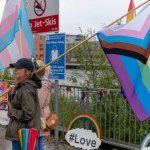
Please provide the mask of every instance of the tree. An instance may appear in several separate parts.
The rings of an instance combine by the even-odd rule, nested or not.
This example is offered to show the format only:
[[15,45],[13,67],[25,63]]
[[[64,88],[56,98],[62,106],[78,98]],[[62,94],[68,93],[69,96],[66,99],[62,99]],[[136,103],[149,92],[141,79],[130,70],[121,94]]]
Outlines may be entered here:
[[13,80],[14,79],[13,74],[11,69],[2,69],[4,70],[0,70],[0,79],[11,80]]
[[[75,84],[80,84],[80,86],[88,87],[92,87],[96,88],[100,87],[107,88],[119,88],[119,82],[106,57],[103,51],[100,46],[99,42],[97,40],[95,36],[93,39],[87,42],[81,46],[75,51],[70,54],[70,56],[75,57],[80,65],[79,70],[81,70],[81,72],[75,70],[67,79]],[[88,30],[87,34],[86,34],[82,36],[88,37],[94,33],[93,31],[89,30]],[[78,83],[78,78],[85,80],[83,81],[85,82]],[[72,47],[76,44],[73,44],[69,46]]]

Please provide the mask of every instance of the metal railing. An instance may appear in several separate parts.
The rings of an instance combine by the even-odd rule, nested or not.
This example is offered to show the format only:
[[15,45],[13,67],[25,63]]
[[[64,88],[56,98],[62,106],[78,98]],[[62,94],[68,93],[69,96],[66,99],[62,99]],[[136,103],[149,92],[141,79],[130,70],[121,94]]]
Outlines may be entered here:
[[[57,144],[59,137],[59,131],[67,132],[65,131],[69,123],[76,115],[85,113],[92,115],[96,119],[100,126],[102,135],[102,141],[105,143],[116,146],[129,149],[135,149],[135,150],[140,148],[140,144],[145,136],[150,130],[150,120],[140,123],[136,118],[128,104],[127,100],[122,96],[121,90],[115,89],[90,88],[87,88],[76,86],[59,85],[56,82],[54,93],[52,97],[55,102],[55,111],[59,117],[59,126],[55,130],[55,139]],[[90,125],[82,119],[79,127],[82,127],[91,129]],[[7,81],[10,83],[13,81]]]
[[[118,146],[123,148],[132,149],[139,149],[140,145],[141,142],[148,132],[150,128],[150,124],[149,126],[150,121],[148,119],[147,121],[142,123],[138,121],[129,106],[126,100],[127,99],[124,99],[120,90],[109,89],[91,88],[86,88],[74,86],[59,85],[59,90],[57,90],[58,98],[57,97],[58,103],[57,101],[58,105],[56,112],[58,112],[59,118],[60,123],[58,128],[56,128],[57,134],[59,130],[60,131],[66,131],[66,127],[67,127],[69,123],[76,115],[84,113],[92,115],[97,121],[101,127],[102,139],[103,142],[111,145]],[[54,136],[58,138],[58,135]],[[83,95],[84,92],[84,97]],[[83,121],[82,119],[81,122]],[[86,127],[88,126],[83,126]]]

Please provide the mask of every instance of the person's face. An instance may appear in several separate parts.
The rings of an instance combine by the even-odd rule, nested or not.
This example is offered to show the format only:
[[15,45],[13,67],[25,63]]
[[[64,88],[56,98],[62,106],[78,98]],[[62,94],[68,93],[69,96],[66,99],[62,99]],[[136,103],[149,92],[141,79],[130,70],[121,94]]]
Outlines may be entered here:
[[14,76],[16,80],[17,81],[22,79],[26,77],[29,73],[27,70],[23,68],[24,69],[19,69],[15,68],[14,71]]

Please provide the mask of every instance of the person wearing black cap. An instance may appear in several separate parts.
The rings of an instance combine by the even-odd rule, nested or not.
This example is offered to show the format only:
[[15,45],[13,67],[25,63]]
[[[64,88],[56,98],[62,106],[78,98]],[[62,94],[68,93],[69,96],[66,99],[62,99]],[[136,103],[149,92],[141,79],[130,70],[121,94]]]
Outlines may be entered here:
[[[12,103],[12,108],[10,108],[8,112],[8,116],[10,117],[10,121],[7,127],[6,134],[5,136],[7,140],[11,140],[12,142],[12,150],[21,150],[21,146],[19,141],[18,130],[22,128],[33,128],[37,129],[38,133],[40,130],[40,124],[41,126],[40,117],[40,109],[37,91],[37,89],[41,88],[42,85],[40,79],[35,75],[31,76],[33,77],[24,80],[17,85],[13,91],[14,91]],[[23,79],[34,71],[34,67],[32,61],[28,59],[24,58],[23,58],[14,63],[15,64],[10,64],[10,67],[14,68],[14,76],[17,82]]]

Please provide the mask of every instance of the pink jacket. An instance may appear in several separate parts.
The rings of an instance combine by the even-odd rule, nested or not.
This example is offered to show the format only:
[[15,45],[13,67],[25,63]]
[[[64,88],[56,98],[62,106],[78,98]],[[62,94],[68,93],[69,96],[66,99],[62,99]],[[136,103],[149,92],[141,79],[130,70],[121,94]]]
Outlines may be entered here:
[[[50,115],[50,98],[51,94],[52,86],[51,82],[47,80],[48,81],[44,80],[42,82],[42,88],[40,89],[38,89],[39,103],[40,103],[41,117],[44,118],[48,118]],[[46,136],[50,135],[50,132],[49,131],[45,131],[41,129],[40,134],[40,136]]]

